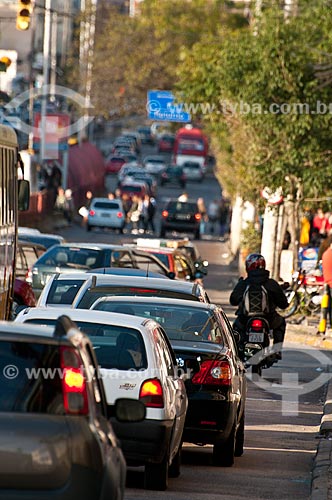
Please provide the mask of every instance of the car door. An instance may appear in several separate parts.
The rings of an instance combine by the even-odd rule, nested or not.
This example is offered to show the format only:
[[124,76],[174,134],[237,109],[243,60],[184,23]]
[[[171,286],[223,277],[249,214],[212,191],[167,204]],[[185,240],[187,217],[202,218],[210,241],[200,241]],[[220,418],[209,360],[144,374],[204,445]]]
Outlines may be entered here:
[[175,454],[181,443],[184,425],[188,402],[187,399],[186,391],[183,379],[179,377],[176,358],[167,336],[162,327],[155,329],[154,335],[156,342],[161,364],[163,366],[166,373],[167,389],[167,394],[165,398],[165,403],[167,412],[174,421],[173,432],[171,440],[170,451],[171,458]]

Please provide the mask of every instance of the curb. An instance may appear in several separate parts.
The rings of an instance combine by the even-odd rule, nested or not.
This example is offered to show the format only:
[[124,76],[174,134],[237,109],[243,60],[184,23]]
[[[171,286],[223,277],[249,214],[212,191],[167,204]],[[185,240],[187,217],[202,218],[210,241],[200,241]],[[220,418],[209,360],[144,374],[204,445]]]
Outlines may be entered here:
[[308,345],[314,347],[325,350],[332,350],[332,331],[330,330],[323,334],[317,334],[318,326],[311,326],[299,325],[287,324],[286,329],[286,333],[285,340],[303,343],[304,345]]
[[320,432],[318,437],[319,441],[315,458],[312,470],[312,476],[310,500],[332,500],[332,466],[331,462],[332,458],[332,381],[330,380],[328,384],[322,419],[321,418]]

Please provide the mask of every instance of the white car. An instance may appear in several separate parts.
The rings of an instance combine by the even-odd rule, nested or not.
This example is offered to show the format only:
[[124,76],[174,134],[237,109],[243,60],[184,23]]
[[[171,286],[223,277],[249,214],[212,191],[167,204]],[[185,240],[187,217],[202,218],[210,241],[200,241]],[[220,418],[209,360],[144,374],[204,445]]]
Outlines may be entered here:
[[189,161],[184,163],[183,163],[182,167],[187,181],[199,181],[203,180],[204,176],[204,171],[202,167],[199,162]]
[[88,215],[87,220],[87,231],[91,231],[92,227],[105,227],[115,229],[119,229],[122,234],[125,223],[125,214],[122,203],[121,199],[115,199],[111,200],[107,198],[93,198],[90,206]]
[[146,172],[152,175],[159,176],[161,175],[164,170],[165,170],[167,165],[163,156],[146,156],[143,160],[143,165],[145,169]]
[[41,292],[37,305],[40,307],[72,307],[80,309],[89,309],[94,302],[99,298],[103,296],[115,295],[128,296],[147,296],[177,298],[210,303],[208,295],[203,286],[197,283],[182,280],[129,276],[120,276],[103,274],[80,272],[72,273],[61,273],[50,276]]
[[[59,315],[66,315],[72,319],[80,329],[90,337],[95,350],[105,390],[108,410],[115,433],[119,437],[128,465],[145,465],[144,483],[147,489],[163,490],[167,488],[168,476],[177,477],[180,473],[180,465],[182,436],[188,403],[184,381],[179,375],[175,356],[166,334],[160,325],[155,320],[129,315],[131,309],[127,307],[125,314],[86,310],[38,308],[25,309],[17,317],[15,322],[46,325],[54,325]],[[146,407],[146,419],[140,423],[123,424],[113,418],[115,400],[119,398],[128,398],[142,401]]]
[[118,173],[118,181],[119,183],[123,182],[125,178],[134,174],[135,173],[144,171],[142,166],[137,162],[131,162],[129,163],[125,163],[121,168]]

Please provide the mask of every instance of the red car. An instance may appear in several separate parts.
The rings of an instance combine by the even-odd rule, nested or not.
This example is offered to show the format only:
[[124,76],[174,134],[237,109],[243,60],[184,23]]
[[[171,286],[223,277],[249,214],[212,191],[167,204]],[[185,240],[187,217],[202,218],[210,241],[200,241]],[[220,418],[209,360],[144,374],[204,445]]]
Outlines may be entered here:
[[16,312],[17,307],[23,305],[31,307],[36,307],[36,301],[34,293],[31,285],[24,280],[15,277],[14,288],[14,298],[12,310],[12,313],[15,318]]
[[124,158],[120,156],[111,156],[107,161],[105,167],[105,174],[109,174],[118,173],[121,168],[126,162],[125,158]]
[[158,152],[161,153],[172,153],[173,151],[174,143],[175,139],[174,135],[169,134],[165,134],[160,137],[160,138],[158,142]]

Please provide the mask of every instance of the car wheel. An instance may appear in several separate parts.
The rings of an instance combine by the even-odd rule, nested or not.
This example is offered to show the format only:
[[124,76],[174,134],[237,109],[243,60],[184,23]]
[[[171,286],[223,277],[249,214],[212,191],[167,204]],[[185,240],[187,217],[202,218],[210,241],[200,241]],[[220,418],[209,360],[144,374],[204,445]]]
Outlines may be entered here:
[[145,488],[151,490],[165,491],[167,489],[168,483],[169,466],[168,463],[168,454],[166,454],[161,463],[156,464],[154,463],[145,464],[144,485]]
[[200,240],[200,235],[201,237],[200,232],[200,230],[199,229],[195,231],[194,236],[196,240]]
[[166,234],[166,230],[163,228],[161,228],[160,233],[160,238],[165,238]]
[[176,478],[180,476],[181,461],[182,447],[182,443],[173,459],[171,464],[169,468],[169,477],[174,478]]
[[244,411],[243,413],[240,420],[240,421],[236,435],[236,439],[234,457],[239,457],[243,455],[244,449],[244,436],[245,418]]
[[235,432],[235,425],[228,439],[224,442],[219,440],[214,444],[213,451],[213,462],[215,466],[229,467],[233,466],[234,462],[235,450],[235,443],[236,439]]
[[92,227],[91,225],[87,224],[87,231],[90,232]]

